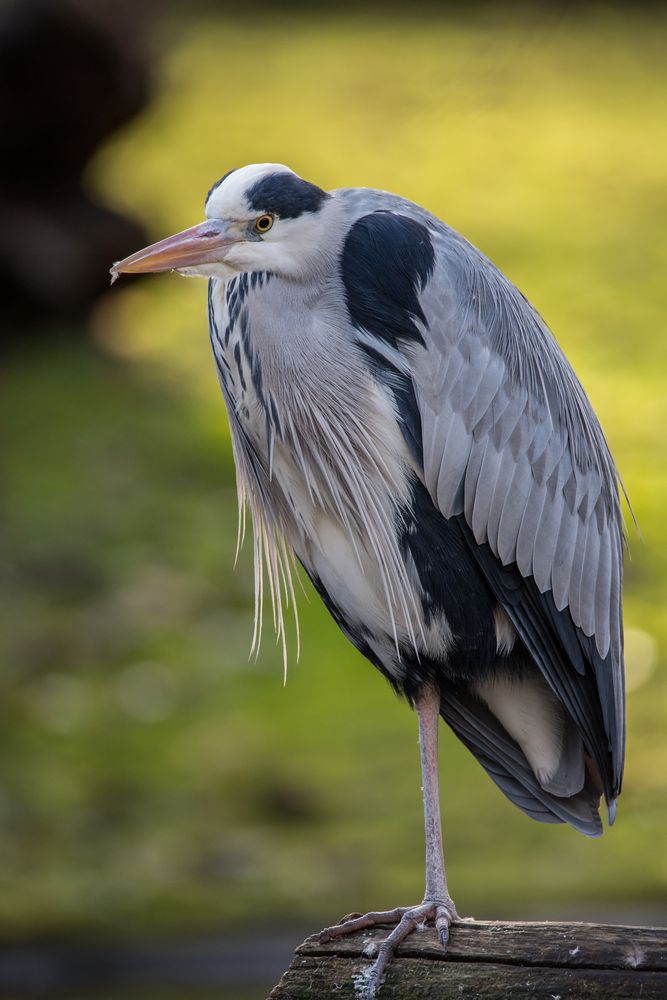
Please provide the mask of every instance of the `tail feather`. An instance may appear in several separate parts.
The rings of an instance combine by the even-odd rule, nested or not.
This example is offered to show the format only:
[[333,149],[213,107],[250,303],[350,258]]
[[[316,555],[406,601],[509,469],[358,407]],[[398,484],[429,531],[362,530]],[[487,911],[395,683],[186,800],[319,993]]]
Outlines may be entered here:
[[504,794],[529,816],[541,822],[567,823],[588,836],[596,837],[602,834],[602,825],[599,814],[600,793],[590,772],[586,769],[582,787],[576,793],[566,796],[558,795],[541,784],[518,743],[513,739],[483,701],[468,691],[453,687],[442,692],[441,715],[455,733],[474,755]]

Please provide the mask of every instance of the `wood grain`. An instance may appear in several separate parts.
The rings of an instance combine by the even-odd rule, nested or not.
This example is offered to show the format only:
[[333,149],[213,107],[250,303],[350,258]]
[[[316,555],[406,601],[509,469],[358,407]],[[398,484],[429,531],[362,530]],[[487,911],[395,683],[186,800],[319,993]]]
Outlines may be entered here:
[[[466,998],[484,1000],[529,997],[539,1000],[576,1000],[580,998],[620,1000],[667,1000],[667,928],[571,923],[508,923],[475,921],[452,924],[449,950],[445,955],[432,929],[415,932],[399,947],[396,958],[390,966],[378,1000],[444,1000]],[[354,982],[371,964],[374,950],[391,929],[381,927],[322,944],[315,934],[298,947],[292,964],[270,995],[270,1000],[326,1000],[360,1000]]]

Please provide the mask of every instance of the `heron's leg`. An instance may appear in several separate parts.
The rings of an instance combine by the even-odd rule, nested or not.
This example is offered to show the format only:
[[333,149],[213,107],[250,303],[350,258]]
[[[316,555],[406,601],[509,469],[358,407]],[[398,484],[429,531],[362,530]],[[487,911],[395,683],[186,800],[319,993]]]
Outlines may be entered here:
[[412,907],[398,907],[392,910],[373,912],[344,919],[340,924],[327,928],[321,932],[320,940],[325,941],[379,924],[398,924],[379,948],[376,960],[365,977],[364,995],[369,998],[375,997],[387,965],[401,941],[418,926],[432,919],[444,948],[448,944],[450,923],[459,917],[448,891],[444,861],[439,800],[438,751],[438,729],[440,705],[440,695],[438,689],[424,687],[415,703],[419,724],[426,849],[426,887],[423,903]]
[[436,920],[436,926],[443,945],[447,944],[449,923],[458,916],[448,890],[444,860],[439,794],[438,751],[438,729],[440,713],[440,691],[436,688],[424,686],[416,703],[419,727],[426,852],[426,882],[424,902],[432,902],[446,910],[449,917],[441,928]]

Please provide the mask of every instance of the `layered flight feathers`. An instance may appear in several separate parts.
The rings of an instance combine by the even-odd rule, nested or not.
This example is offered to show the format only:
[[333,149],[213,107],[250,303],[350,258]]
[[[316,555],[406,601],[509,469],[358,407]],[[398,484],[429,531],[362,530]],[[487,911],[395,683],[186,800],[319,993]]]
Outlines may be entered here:
[[608,802],[613,801],[621,786],[625,729],[621,603],[623,535],[617,471],[596,416],[569,363],[538,314],[516,288],[476,249],[430,214],[411,203],[381,192],[341,191],[356,213],[389,213],[422,224],[434,251],[428,280],[415,277],[417,309],[411,309],[418,334],[399,342],[392,362],[397,370],[408,372],[419,415],[423,480],[435,505],[446,518],[460,517],[472,551],[500,603],[545,679],[572,718],[599,773]]

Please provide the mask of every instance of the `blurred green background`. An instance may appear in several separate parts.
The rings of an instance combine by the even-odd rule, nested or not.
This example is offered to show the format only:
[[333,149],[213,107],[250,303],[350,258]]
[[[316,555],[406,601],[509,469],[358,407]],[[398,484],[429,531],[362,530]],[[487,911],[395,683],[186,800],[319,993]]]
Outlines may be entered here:
[[[423,841],[416,720],[376,672],[346,643],[308,586],[301,602],[302,654],[291,658],[286,689],[269,624],[259,659],[248,661],[252,611],[252,558],[247,545],[233,571],[236,528],[234,473],[226,417],[208,352],[204,282],[161,276],[114,287],[97,308],[88,339],[54,338],[3,360],[0,402],[4,447],[0,571],[4,591],[0,611],[0,932],[5,939],[137,937],[206,932],[252,934],[255,927],[316,929],[347,912],[419,901],[423,886]],[[660,8],[590,7],[562,11],[495,5],[451,12],[315,13],[311,9],[233,16],[205,6],[158,17],[152,33],[157,85],[153,104],[100,150],[86,174],[90,192],[142,220],[153,240],[201,220],[207,187],[230,167],[265,160],[284,162],[323,188],[360,185],[390,189],[425,205],[483,249],[531,299],[553,328],[593,401],[618,461],[643,537],[629,524],[626,607],[629,724],[626,779],[616,826],[599,841],[527,819],[503,798],[465,749],[447,733],[442,754],[442,805],[450,886],[460,912],[481,917],[588,917],[665,922],[667,915],[667,580],[666,463],[667,163],[667,19]]]

